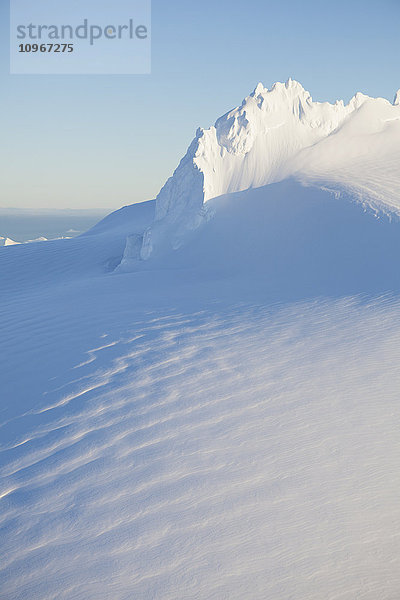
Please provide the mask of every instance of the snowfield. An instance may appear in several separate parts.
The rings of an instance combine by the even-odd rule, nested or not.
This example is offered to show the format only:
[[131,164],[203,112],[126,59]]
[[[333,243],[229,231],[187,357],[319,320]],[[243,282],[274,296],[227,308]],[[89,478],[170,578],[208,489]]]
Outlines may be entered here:
[[[400,369],[400,228],[398,104],[359,96],[348,105],[314,105],[299,84],[290,81],[269,91],[261,86],[239,108],[218,120],[214,131],[200,135],[157,200],[122,208],[77,238],[5,247],[0,252],[1,399],[0,426],[0,596],[6,600],[187,600],[322,600],[396,600],[400,587]],[[197,147],[214,135],[223,150],[210,145],[200,157]],[[206,163],[217,173],[209,179]]]

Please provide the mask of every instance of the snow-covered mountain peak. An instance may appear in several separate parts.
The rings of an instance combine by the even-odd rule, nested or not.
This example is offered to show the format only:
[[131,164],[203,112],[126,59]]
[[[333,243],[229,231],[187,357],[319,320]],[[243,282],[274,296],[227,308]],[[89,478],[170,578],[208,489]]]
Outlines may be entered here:
[[[249,97],[262,98],[269,96],[272,100],[273,96],[277,99],[294,99],[300,96],[306,98],[304,99],[310,98],[310,93],[297,81],[290,78],[284,83],[280,82],[274,83],[271,89],[266,88],[261,82],[259,83]],[[243,101],[246,102],[247,98]]]
[[0,236],[0,247],[13,245],[17,245],[20,243],[16,241],[15,241],[8,237],[6,237]]
[[263,186],[294,176],[313,181],[335,182],[353,189],[368,191],[369,199],[377,203],[400,207],[399,186],[392,185],[394,198],[382,199],[382,184],[371,183],[370,161],[376,173],[379,164],[385,164],[385,152],[393,163],[400,152],[400,93],[397,94],[394,105],[381,98],[373,99],[359,92],[346,104],[341,100],[334,103],[313,101],[309,92],[297,81],[289,79],[285,83],[277,82],[269,90],[260,82],[251,94],[238,106],[221,117],[208,129],[199,129],[185,156],[172,176],[161,190],[156,200],[156,224],[145,234],[141,257],[148,258],[156,248],[168,240],[168,246],[178,247],[189,231],[197,227],[204,217],[204,204],[212,198],[225,194]]
[[264,86],[262,82],[259,82],[254,90],[251,95],[252,96],[258,96],[258,95],[263,93],[264,92],[266,88]]
[[396,105],[394,106],[400,105],[400,89],[396,92],[393,104]]

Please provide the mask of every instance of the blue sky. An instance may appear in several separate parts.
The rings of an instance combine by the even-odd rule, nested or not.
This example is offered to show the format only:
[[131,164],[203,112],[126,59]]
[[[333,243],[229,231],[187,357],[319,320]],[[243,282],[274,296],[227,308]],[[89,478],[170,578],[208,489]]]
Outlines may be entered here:
[[337,0],[333,2],[286,0],[276,1],[190,0],[152,0],[152,75],[67,75],[9,75],[8,0],[0,0],[0,56],[1,172],[0,206],[72,208],[114,208],[154,197],[177,165],[199,126],[208,127],[222,114],[237,105],[261,80],[268,88],[276,81],[285,81],[289,76],[300,81],[316,100],[348,100],[357,91],[392,99],[400,84],[400,0]]

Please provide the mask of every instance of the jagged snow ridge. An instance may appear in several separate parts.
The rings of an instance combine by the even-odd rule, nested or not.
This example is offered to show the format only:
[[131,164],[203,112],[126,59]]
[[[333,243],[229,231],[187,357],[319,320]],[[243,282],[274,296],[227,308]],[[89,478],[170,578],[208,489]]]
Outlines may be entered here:
[[[144,259],[165,247],[178,248],[184,241],[186,236],[201,223],[207,214],[204,205],[209,199],[225,194],[263,186],[293,176],[312,183],[328,183],[351,190],[370,203],[381,208],[386,205],[393,209],[400,209],[400,177],[397,173],[400,162],[400,90],[397,94],[393,105],[383,98],[373,99],[358,92],[346,106],[342,100],[334,104],[315,102],[299,82],[289,79],[286,84],[277,83],[269,90],[259,83],[251,95],[244,99],[241,105],[220,118],[208,129],[199,129],[185,156],[172,176],[157,196],[155,224],[145,233],[141,255]],[[325,147],[320,144],[327,140],[331,140]],[[343,127],[345,135],[339,135]]]

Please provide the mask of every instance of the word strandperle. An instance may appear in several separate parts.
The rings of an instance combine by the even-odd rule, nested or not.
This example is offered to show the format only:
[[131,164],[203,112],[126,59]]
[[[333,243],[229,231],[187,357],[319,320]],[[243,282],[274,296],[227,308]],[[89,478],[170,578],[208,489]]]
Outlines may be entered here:
[[133,19],[129,19],[128,24],[118,25],[110,25],[102,26],[89,24],[88,19],[84,19],[83,23],[77,26],[67,25],[39,25],[31,23],[28,25],[17,25],[17,38],[21,39],[40,40],[44,39],[55,40],[76,39],[89,40],[92,46],[96,40],[103,39],[134,39],[143,40],[148,38],[148,28],[144,25],[135,25]]

